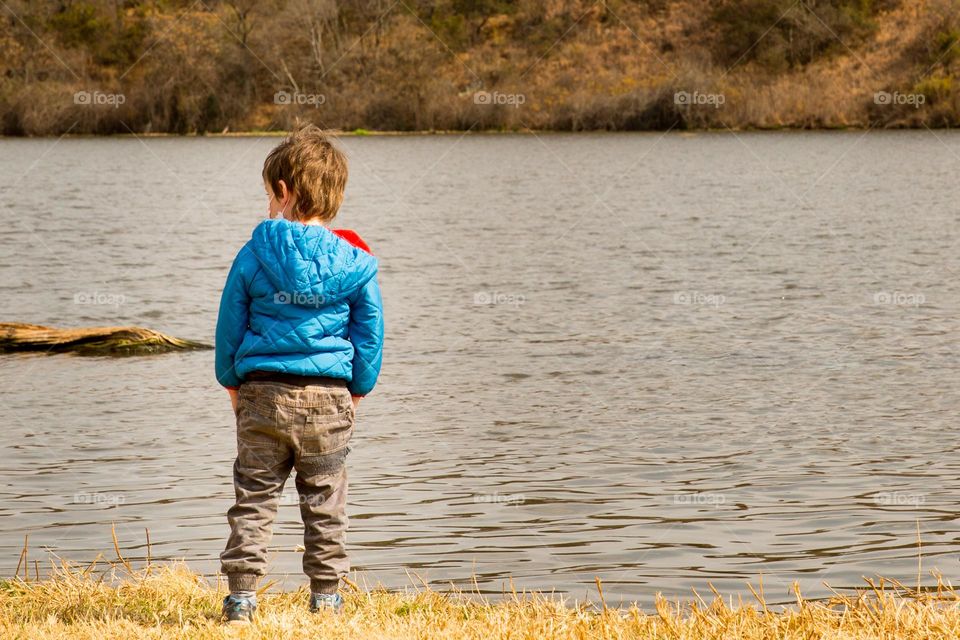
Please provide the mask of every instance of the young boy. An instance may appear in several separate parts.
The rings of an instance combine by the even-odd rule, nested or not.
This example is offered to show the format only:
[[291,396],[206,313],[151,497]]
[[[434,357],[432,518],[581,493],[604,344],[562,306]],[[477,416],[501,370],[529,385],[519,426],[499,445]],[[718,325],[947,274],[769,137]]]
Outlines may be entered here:
[[237,421],[238,454],[233,468],[236,503],[228,512],[231,534],[221,558],[221,571],[228,576],[230,595],[224,599],[223,614],[229,622],[248,622],[256,609],[256,582],[266,572],[268,543],[280,496],[290,471],[295,468],[301,515],[305,526],[303,568],[310,580],[310,610],[339,610],[343,601],[337,591],[340,578],[350,571],[345,549],[347,478],[345,463],[359,399],[373,389],[380,371],[384,328],[376,258],[363,249],[367,247],[352,231],[333,232],[325,226],[335,218],[342,200],[348,174],[345,156],[318,127],[310,126],[297,130],[269,153],[262,170],[271,218],[260,223],[234,261],[224,288],[217,322],[215,363],[217,380],[229,390]]

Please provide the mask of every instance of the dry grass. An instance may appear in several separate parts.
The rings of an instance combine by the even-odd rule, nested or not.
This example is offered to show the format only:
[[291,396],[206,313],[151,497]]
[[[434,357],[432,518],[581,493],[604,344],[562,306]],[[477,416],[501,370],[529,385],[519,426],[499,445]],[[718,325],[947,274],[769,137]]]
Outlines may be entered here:
[[0,323],[0,353],[25,352],[38,352],[55,353],[70,352],[82,355],[136,355],[188,349],[209,349],[209,345],[168,336],[152,330],[139,327],[100,327],[77,329],[61,329],[21,323]]
[[599,581],[596,604],[572,604],[540,594],[513,594],[495,603],[460,592],[442,593],[423,587],[405,592],[392,592],[382,589],[363,591],[354,586],[344,594],[346,602],[342,615],[310,614],[306,608],[307,592],[261,593],[256,624],[242,628],[222,626],[218,617],[223,588],[212,586],[181,564],[167,564],[133,572],[126,563],[115,565],[108,574],[63,565],[42,581],[21,578],[0,582],[0,638],[340,638],[537,639],[636,638],[640,639],[769,638],[960,638],[960,597],[938,578],[938,589],[919,593],[898,583],[881,582],[855,595],[838,595],[826,602],[805,600],[797,590],[795,606],[769,608],[755,590],[756,603],[727,604],[717,593],[710,604],[699,598],[687,604],[670,603],[659,597],[653,612],[605,607]]
[[[109,15],[106,2],[65,2],[63,11],[47,11],[46,4],[10,0],[21,20],[0,25],[0,131],[8,135],[193,133],[290,129],[299,117],[340,130],[368,129],[405,131],[723,129],[731,128],[950,127],[960,126],[960,4],[955,0],[838,0],[800,3],[787,0],[567,0],[466,3],[479,9],[466,17],[447,0],[392,4],[381,0],[345,3],[290,0],[285,11],[269,10],[270,3],[249,3],[250,37],[245,46],[237,39],[235,2],[204,2],[200,6],[124,1],[125,18]],[[68,8],[101,7],[95,37],[77,25],[78,43],[62,32]],[[674,94],[681,91],[724,95],[723,107],[676,105]],[[924,94],[924,106],[875,104],[876,92]],[[277,103],[279,90],[323,97],[323,105]],[[121,104],[101,105],[76,99],[79,91],[124,97]],[[479,90],[523,98],[522,103],[477,102]],[[739,11],[714,12],[720,6],[739,7]]]

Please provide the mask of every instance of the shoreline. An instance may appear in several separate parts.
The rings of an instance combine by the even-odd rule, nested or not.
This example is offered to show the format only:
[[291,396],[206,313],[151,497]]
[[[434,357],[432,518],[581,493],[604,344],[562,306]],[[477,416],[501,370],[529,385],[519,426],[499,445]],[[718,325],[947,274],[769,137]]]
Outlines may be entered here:
[[936,573],[937,587],[918,591],[896,581],[872,580],[854,595],[837,594],[826,601],[805,599],[794,584],[795,603],[781,607],[766,603],[761,582],[759,589],[747,585],[754,599],[728,602],[715,591],[709,602],[696,592],[686,601],[669,601],[658,595],[652,611],[645,611],[634,605],[624,608],[607,607],[599,577],[594,595],[584,602],[540,592],[508,593],[504,601],[492,602],[462,591],[437,592],[424,583],[409,590],[362,589],[349,580],[343,580],[344,609],[339,616],[307,612],[307,589],[271,593],[269,577],[258,593],[258,610],[253,624],[241,628],[225,626],[219,620],[220,603],[226,592],[222,579],[214,587],[182,563],[153,564],[136,571],[122,557],[104,571],[94,572],[96,563],[84,569],[64,563],[45,579],[31,580],[29,575],[0,581],[0,636],[15,638],[156,638],[173,636],[201,640],[230,637],[291,638],[489,639],[496,637],[523,637],[557,640],[591,637],[669,638],[688,639],[734,637],[752,640],[777,637],[896,638],[953,638],[960,627],[960,595]]
[[[521,129],[509,130],[490,129],[486,130],[426,130],[406,131],[344,130],[330,129],[330,133],[336,137],[416,137],[439,136],[562,135],[615,135],[620,134],[643,135],[665,135],[669,134],[694,136],[700,134],[781,133],[821,133],[912,132],[916,131],[949,132],[960,129],[952,127],[881,127],[859,126],[827,127],[784,127],[747,127],[627,130],[604,130]],[[234,132],[178,133],[162,132],[99,134],[87,133],[71,133],[43,135],[26,135],[18,136],[0,135],[0,140],[75,138],[79,139],[102,138],[229,138],[284,137],[291,132],[284,130],[251,130]]]

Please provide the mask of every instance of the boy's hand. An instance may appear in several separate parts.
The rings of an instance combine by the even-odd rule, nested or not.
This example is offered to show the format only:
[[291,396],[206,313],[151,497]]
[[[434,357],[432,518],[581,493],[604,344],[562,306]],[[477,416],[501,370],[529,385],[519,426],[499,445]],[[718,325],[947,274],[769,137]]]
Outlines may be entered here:
[[351,396],[351,398],[353,406],[354,411],[356,412],[358,406],[361,399],[361,397],[359,396]]
[[227,389],[228,393],[230,397],[232,407],[235,414],[238,412],[238,402],[239,400],[238,395],[238,391],[233,389]]

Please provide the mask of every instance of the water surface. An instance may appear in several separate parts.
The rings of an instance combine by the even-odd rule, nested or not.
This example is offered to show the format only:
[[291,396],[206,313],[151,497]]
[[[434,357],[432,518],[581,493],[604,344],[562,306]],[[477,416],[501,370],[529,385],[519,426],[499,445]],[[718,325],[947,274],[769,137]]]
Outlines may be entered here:
[[[923,539],[923,569],[955,573],[960,462],[956,427],[960,373],[957,349],[960,254],[957,235],[960,135],[925,131],[888,133],[526,135],[348,138],[351,178],[339,225],[359,229],[381,259],[388,336],[381,383],[362,404],[350,466],[349,549],[362,581],[403,588],[415,572],[439,589],[454,585],[497,595],[510,584],[585,597],[601,576],[608,602],[650,601],[656,592],[687,598],[693,589],[740,593],[762,573],[767,598],[787,601],[793,580],[812,597],[876,574],[915,581],[917,527]],[[67,326],[135,323],[187,338],[212,340],[220,291],[232,258],[267,209],[259,177],[262,159],[277,139],[128,139],[0,140],[0,320]],[[12,575],[26,533],[35,559],[51,554],[81,562],[112,553],[111,524],[130,558],[143,558],[149,528],[154,558],[181,558],[212,577],[226,537],[235,441],[229,403],[213,377],[212,351],[144,358],[102,359],[34,355],[0,358],[0,574]],[[300,585],[300,523],[291,480],[276,523],[270,569],[286,589]]]

